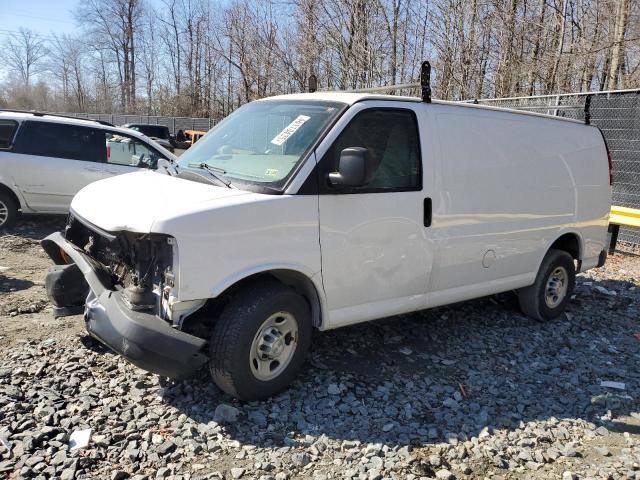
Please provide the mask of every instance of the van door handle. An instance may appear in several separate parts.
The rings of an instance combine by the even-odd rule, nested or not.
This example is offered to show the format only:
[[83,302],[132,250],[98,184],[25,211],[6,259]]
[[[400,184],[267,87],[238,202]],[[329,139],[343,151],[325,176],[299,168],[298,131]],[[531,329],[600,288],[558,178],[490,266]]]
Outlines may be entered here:
[[425,198],[424,201],[424,226],[426,227],[430,227],[432,222],[432,202],[431,198]]

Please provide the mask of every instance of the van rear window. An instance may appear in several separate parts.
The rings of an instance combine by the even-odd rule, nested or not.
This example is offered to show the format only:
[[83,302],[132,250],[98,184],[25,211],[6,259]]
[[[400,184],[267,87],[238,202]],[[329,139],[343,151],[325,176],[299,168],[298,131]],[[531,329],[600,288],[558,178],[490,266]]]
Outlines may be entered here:
[[0,120],[0,148],[8,148],[10,147],[16,130],[18,125],[16,121],[10,120]]

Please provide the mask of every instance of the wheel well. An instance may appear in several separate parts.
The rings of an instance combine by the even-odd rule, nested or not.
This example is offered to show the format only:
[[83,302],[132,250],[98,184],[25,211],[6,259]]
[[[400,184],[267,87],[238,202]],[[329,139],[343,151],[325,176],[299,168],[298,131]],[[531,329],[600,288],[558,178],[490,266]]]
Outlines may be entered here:
[[207,338],[213,323],[228,301],[235,293],[246,288],[250,288],[251,284],[260,281],[268,280],[281,283],[292,288],[306,300],[311,310],[312,322],[313,326],[317,328],[322,325],[322,316],[320,298],[314,284],[306,275],[292,270],[280,269],[257,273],[244,278],[232,285],[215,298],[210,299],[198,310],[184,319],[182,330],[203,338]]
[[18,209],[22,208],[21,207],[21,204],[19,199],[15,193],[15,192],[5,185],[4,184],[0,184],[0,192],[4,193],[11,197],[14,201]]
[[565,251],[571,255],[574,259],[579,261],[581,259],[580,240],[577,234],[573,233],[567,233],[558,238],[550,247],[550,249],[556,249]]
[[292,288],[299,294],[305,298],[311,309],[312,323],[314,327],[319,328],[322,324],[322,316],[320,300],[316,287],[310,279],[305,275],[299,272],[291,270],[275,270],[270,273],[275,279]]

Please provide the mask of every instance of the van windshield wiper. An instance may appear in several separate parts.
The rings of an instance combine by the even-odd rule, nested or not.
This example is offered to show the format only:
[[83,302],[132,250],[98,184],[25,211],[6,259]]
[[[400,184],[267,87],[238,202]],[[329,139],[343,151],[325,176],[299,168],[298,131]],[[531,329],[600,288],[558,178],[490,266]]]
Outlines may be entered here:
[[200,163],[190,163],[186,166],[193,168],[197,168],[205,170],[214,178],[228,188],[235,188],[232,183],[219,175],[224,175],[227,173],[224,169],[217,167],[211,166],[204,162]]

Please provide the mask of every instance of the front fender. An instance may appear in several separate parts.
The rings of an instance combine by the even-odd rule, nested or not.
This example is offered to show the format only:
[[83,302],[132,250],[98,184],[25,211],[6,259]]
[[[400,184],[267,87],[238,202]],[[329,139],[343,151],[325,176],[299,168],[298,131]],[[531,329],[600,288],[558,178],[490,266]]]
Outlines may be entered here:
[[313,272],[304,266],[300,265],[285,263],[269,263],[251,266],[227,276],[213,286],[211,293],[212,298],[218,297],[225,291],[232,286],[245,279],[257,274],[266,273],[270,273],[276,271],[291,271],[302,275],[313,282],[317,290],[322,290],[322,284],[317,285],[312,279],[320,272]]
[[241,282],[261,274],[271,274],[279,280],[288,285],[295,286],[296,290],[302,293],[310,302],[313,324],[321,330],[328,328],[328,307],[321,277],[321,271],[313,272],[301,266],[281,263],[274,263],[254,266],[243,270],[225,278],[214,287],[212,294],[213,299],[220,296],[226,291]]

